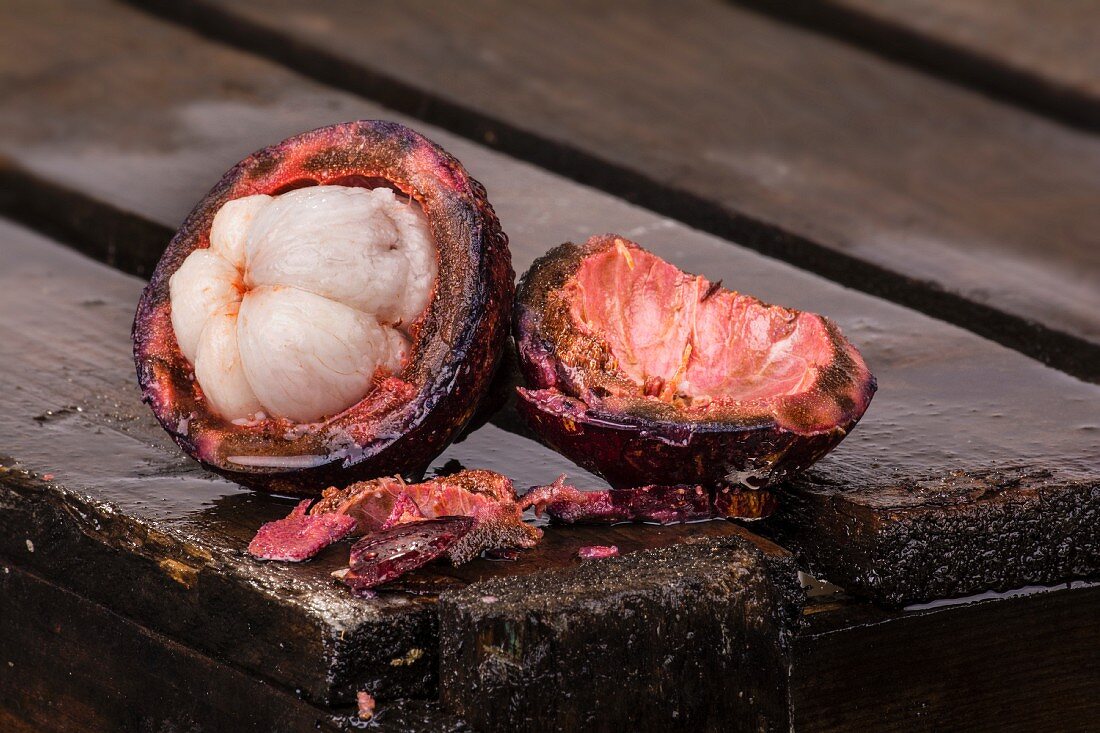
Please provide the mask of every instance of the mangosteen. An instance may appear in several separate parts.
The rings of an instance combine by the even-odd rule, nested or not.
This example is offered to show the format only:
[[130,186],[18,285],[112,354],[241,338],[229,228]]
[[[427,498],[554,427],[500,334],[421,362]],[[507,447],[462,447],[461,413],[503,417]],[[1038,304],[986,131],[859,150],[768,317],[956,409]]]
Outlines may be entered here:
[[603,234],[582,244],[564,243],[536,261],[519,283],[514,320],[515,338],[527,388],[519,388],[518,409],[545,443],[620,489],[658,483],[760,489],[811,465],[838,444],[864,414],[877,385],[858,351],[828,318],[768,304],[681,270],[621,236]]
[[418,476],[467,423],[487,390],[507,338],[513,293],[513,274],[506,238],[483,189],[449,153],[414,131],[393,122],[359,121],[310,131],[253,154],[232,168],[193,210],[166,249],[138,305],[133,334],[139,384],[156,417],[182,449],[209,468],[248,487],[309,495],[328,485],[393,474]]

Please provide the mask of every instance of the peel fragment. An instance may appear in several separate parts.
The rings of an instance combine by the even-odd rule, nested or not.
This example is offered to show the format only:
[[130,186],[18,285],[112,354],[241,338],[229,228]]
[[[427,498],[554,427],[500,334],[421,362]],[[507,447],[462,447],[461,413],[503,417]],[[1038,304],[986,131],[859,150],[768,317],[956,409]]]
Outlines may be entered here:
[[[469,561],[486,552],[506,548],[530,548],[543,536],[541,530],[524,522],[523,509],[508,478],[490,471],[470,470],[412,485],[396,477],[360,482],[343,489],[329,488],[318,503],[302,502],[287,518],[262,526],[249,549],[259,559],[305,560],[346,536],[363,536],[352,548],[349,568],[333,575],[357,592],[363,592],[445,554],[455,566]],[[326,527],[335,526],[350,528],[325,543],[322,527]]]

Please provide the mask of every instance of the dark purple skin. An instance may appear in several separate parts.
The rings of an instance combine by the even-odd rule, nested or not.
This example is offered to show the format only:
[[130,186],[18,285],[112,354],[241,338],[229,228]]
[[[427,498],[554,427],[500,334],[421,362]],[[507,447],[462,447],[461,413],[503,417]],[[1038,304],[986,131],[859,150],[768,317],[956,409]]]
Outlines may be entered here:
[[[616,235],[593,236],[585,245],[563,244],[536,261],[521,280],[517,293],[513,325],[520,366],[528,387],[518,389],[517,409],[543,442],[585,468],[604,477],[616,489],[660,483],[698,485],[713,489],[724,485],[759,490],[809,467],[836,446],[859,421],[877,387],[858,352],[829,320],[823,318],[835,359],[807,394],[791,405],[780,419],[765,412],[745,412],[707,421],[685,419],[672,405],[654,405],[641,399],[632,400],[628,408],[613,410],[588,386],[608,377],[591,363],[566,363],[571,346],[581,338],[558,296],[585,258],[616,246],[641,249]],[[599,342],[590,342],[589,349],[601,349]]]
[[400,524],[373,533],[356,542],[352,547],[348,570],[339,579],[357,593],[368,590],[418,568],[439,557],[472,530],[476,522],[471,516],[450,516]]
[[647,486],[628,489],[582,492],[559,481],[553,485],[535,488],[522,498],[523,505],[536,507],[536,511],[546,511],[551,518],[560,523],[607,524],[626,522],[654,522],[664,524],[708,519],[714,517],[708,492],[700,486]]
[[[167,248],[140,300],[132,332],[139,385],[158,420],[180,447],[207,468],[253,489],[312,496],[327,486],[387,475],[418,476],[468,423],[489,386],[506,342],[513,295],[513,275],[507,241],[483,188],[453,157],[424,137],[398,123],[360,120],[307,132],[253,154],[232,168],[194,209]],[[377,187],[385,184],[417,200],[427,216],[439,253],[439,275],[431,304],[413,327],[415,338],[408,364],[400,373],[381,380],[362,401],[339,414],[304,428],[273,417],[251,426],[235,426],[208,410],[189,364],[180,352],[171,323],[169,280],[192,250],[208,247],[212,218],[226,201],[253,194],[275,194],[315,184]],[[298,459],[294,466],[258,467],[232,462],[232,456],[261,456],[268,459]]]
[[521,500],[523,506],[534,506],[537,513],[546,512],[554,521],[566,524],[611,524],[627,522],[650,522],[670,524],[720,518],[761,518],[770,515],[778,505],[770,491],[723,488],[714,496],[701,486],[647,486],[624,489],[581,491],[559,480],[554,485],[533,488]]

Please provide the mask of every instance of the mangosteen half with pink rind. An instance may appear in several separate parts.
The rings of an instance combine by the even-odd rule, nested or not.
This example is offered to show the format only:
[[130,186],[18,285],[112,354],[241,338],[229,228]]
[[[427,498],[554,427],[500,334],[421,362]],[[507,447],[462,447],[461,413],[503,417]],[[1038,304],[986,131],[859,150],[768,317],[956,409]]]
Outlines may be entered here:
[[761,489],[813,464],[839,443],[864,414],[877,385],[859,352],[826,317],[767,304],[681,270],[621,236],[602,234],[581,245],[566,242],[536,261],[521,280],[516,297],[514,332],[526,388],[519,388],[518,408],[542,441],[620,489],[658,483]]
[[136,365],[143,396],[174,441],[205,466],[248,487],[294,494],[315,494],[328,485],[387,475],[417,476],[461,432],[489,387],[507,337],[513,294],[513,274],[506,238],[483,189],[450,154],[412,129],[387,121],[358,121],[309,131],[253,154],[232,168],[193,210],[166,249],[138,305],[133,332]]

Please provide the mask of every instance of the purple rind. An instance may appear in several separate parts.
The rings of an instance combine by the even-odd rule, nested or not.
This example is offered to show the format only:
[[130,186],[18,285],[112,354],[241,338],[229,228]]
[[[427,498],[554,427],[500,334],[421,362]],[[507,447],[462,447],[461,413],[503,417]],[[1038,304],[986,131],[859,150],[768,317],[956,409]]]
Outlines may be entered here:
[[708,519],[713,516],[709,494],[700,486],[645,486],[629,489],[614,489],[607,491],[578,492],[576,499],[551,501],[546,506],[547,513],[555,521],[568,524],[583,523],[653,522],[667,524]]
[[[616,246],[638,247],[614,234],[591,237],[583,246],[566,242],[535,261],[518,284],[513,325],[520,366],[528,388],[519,388],[516,406],[540,440],[586,469],[603,476],[615,489],[654,484],[701,484],[711,489],[726,486],[761,489],[804,470],[832,450],[860,420],[877,388],[876,382],[858,352],[831,321],[821,318],[833,349],[834,361],[822,371],[811,389],[774,410],[728,410],[704,420],[683,417],[674,406],[650,400],[620,399],[620,409],[613,409],[586,387],[589,375],[599,370],[598,343],[578,334],[553,295],[562,289],[586,257]],[[568,364],[562,354],[585,353],[589,361]],[[588,340],[583,349],[569,349],[571,342]]]
[[851,427],[810,436],[803,436],[770,426],[740,426],[717,423],[691,425],[662,423],[624,415],[612,415],[589,409],[584,403],[556,392],[543,391],[535,392],[519,388],[516,408],[543,442],[584,468],[603,477],[615,488],[625,489],[660,481],[666,484],[699,484],[709,487],[739,485],[749,489],[761,489],[810,466],[836,446]]
[[[205,467],[250,488],[299,495],[314,495],[327,486],[394,474],[417,477],[469,422],[490,384],[507,338],[513,295],[513,272],[506,238],[484,190],[451,155],[421,135],[395,122],[359,121],[312,130],[255,153],[232,168],[196,206],[168,246],[139,302],[133,329],[135,363],[144,399],[175,442]],[[407,367],[399,374],[380,382],[360,403],[320,423],[304,427],[271,418],[251,426],[235,426],[209,411],[175,338],[170,315],[169,279],[193,250],[209,246],[208,234],[214,215],[226,201],[251,194],[280,192],[298,186],[306,179],[324,184],[390,185],[416,198],[427,215],[440,254],[436,295],[414,329],[419,333]],[[230,461],[233,456],[263,457],[283,466],[250,466]]]
[[418,568],[439,557],[474,528],[476,522],[472,517],[460,516],[450,516],[439,518],[403,523],[372,533],[354,544],[351,550],[348,570],[339,576],[341,581],[357,592],[370,589]]
[[778,505],[771,491],[724,487],[713,495],[700,485],[653,485],[622,489],[581,491],[565,483],[564,476],[551,485],[535,487],[522,497],[521,506],[534,508],[538,515],[545,511],[554,522],[566,524],[613,524],[627,522],[643,522],[669,524],[724,518],[758,519],[770,515]]

